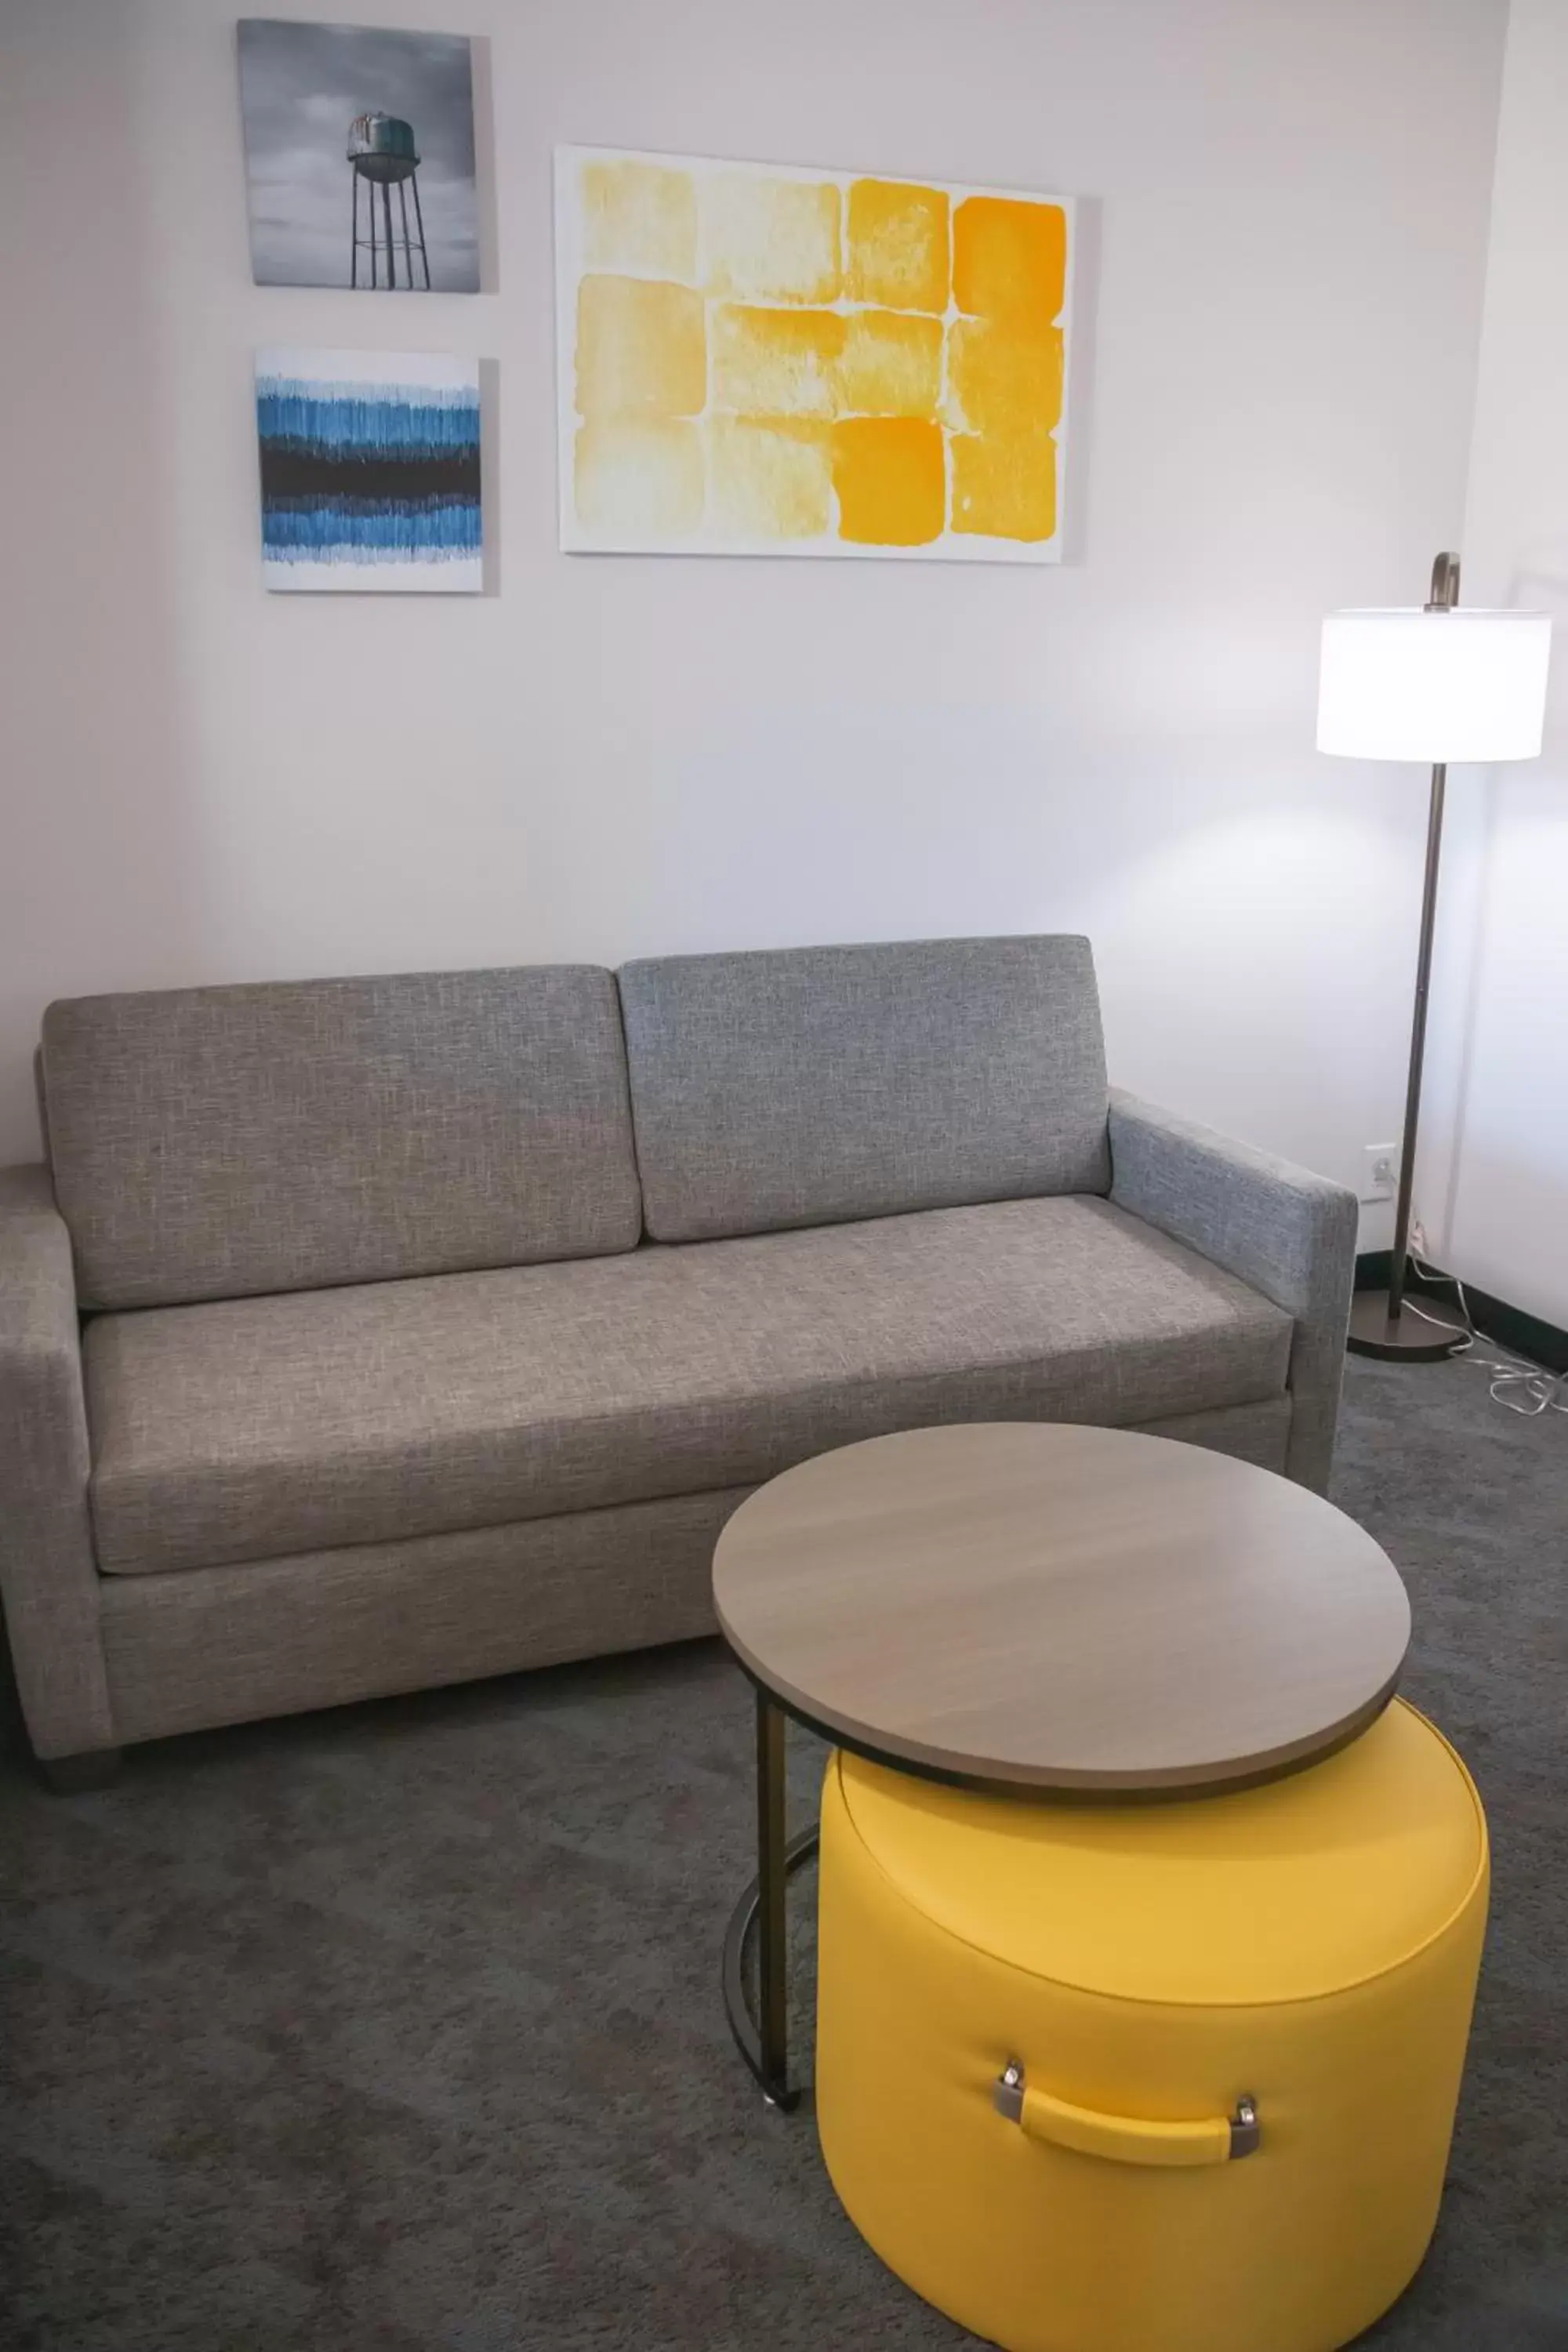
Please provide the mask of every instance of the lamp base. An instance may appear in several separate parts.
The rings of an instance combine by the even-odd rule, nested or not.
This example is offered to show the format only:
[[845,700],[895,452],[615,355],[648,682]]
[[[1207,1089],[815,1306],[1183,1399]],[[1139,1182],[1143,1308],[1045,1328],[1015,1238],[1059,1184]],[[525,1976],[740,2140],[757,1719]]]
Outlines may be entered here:
[[1408,1293],[1398,1316],[1391,1318],[1387,1289],[1366,1289],[1353,1294],[1347,1345],[1351,1352],[1379,1359],[1406,1362],[1431,1362],[1446,1360],[1467,1335],[1467,1326],[1458,1307],[1423,1294],[1419,1299],[1419,1314]]

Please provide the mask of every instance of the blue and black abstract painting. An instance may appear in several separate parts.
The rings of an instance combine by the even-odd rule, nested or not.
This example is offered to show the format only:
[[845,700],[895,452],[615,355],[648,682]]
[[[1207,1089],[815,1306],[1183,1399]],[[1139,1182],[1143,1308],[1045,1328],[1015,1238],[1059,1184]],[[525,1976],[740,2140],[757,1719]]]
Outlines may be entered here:
[[256,367],[264,579],[273,590],[479,591],[482,583],[479,394],[476,362],[447,355],[271,348],[258,352]]

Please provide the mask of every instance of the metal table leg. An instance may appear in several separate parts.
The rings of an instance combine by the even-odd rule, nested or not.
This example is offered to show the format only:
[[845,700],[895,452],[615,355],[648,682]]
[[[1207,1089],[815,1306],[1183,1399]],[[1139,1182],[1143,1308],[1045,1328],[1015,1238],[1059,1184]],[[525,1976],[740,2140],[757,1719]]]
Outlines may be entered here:
[[[743,1893],[731,1918],[725,1937],[722,1969],[723,1997],[731,2028],[739,2050],[772,2105],[787,2111],[799,2103],[800,2092],[789,2085],[787,2036],[788,1985],[786,1916],[788,1875],[817,1849],[816,1827],[787,1839],[785,1811],[785,1718],[782,1710],[760,1689],[756,1700],[756,1770],[758,1874]],[[754,2021],[746,1998],[744,1946],[754,1920],[757,1927],[757,2002]]]

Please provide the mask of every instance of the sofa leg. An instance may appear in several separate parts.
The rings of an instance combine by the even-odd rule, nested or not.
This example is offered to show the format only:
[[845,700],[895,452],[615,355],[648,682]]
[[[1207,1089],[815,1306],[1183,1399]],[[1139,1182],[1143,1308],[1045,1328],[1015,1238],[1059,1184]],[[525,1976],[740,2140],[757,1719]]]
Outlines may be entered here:
[[47,1787],[57,1795],[85,1793],[112,1786],[120,1777],[124,1753],[119,1747],[40,1760],[40,1769]]

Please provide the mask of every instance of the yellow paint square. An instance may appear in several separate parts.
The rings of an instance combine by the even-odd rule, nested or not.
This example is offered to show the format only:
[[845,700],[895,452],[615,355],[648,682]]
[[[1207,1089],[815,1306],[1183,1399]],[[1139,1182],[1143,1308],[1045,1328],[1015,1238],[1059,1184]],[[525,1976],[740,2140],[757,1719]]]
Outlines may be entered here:
[[701,427],[685,420],[618,417],[584,424],[577,433],[574,454],[574,498],[578,520],[591,528],[643,539],[693,533],[701,523],[704,508],[704,472]]
[[1036,427],[1054,428],[1061,415],[1063,383],[1063,340],[1060,329],[1019,318],[954,320],[949,331],[947,352],[947,395],[944,422],[960,432],[1016,434]]
[[710,493],[709,520],[730,537],[753,541],[819,538],[830,532],[833,519],[830,430],[826,425],[770,422],[718,415],[709,423]]
[[837,376],[839,410],[841,414],[937,418],[942,394],[943,325],[938,319],[869,310],[848,314]]
[[714,408],[755,415],[829,418],[837,412],[837,373],[846,338],[846,320],[837,312],[721,304],[712,310],[712,398]]
[[1051,539],[1057,528],[1058,446],[1047,430],[1035,429],[1016,433],[977,436],[955,435],[950,443],[952,467],[952,530],[955,533],[986,535],[1032,544]]
[[830,182],[784,180],[736,172],[715,173],[701,190],[701,216],[709,293],[722,298],[765,302],[827,303],[838,299],[842,279],[839,251],[841,199],[837,186]]
[[949,198],[943,191],[925,186],[864,179],[852,182],[847,194],[845,292],[851,300],[889,308],[941,314],[947,309],[949,288]]
[[576,408],[584,416],[632,415],[692,416],[702,411],[707,396],[706,336],[702,297],[695,290],[671,283],[611,275],[586,275],[579,286],[576,346]]
[[945,467],[942,430],[935,423],[906,418],[851,418],[836,424],[832,436],[833,478],[839,506],[839,534],[846,541],[867,545],[915,547],[940,538],[944,526]]
[[582,166],[581,201],[585,263],[593,270],[629,271],[692,284],[697,278],[698,214],[695,187],[689,172],[633,161],[595,161]]
[[973,195],[957,204],[952,218],[954,297],[959,310],[973,316],[994,319],[1026,317],[1044,322],[1055,320],[1062,310],[1065,296],[1067,239],[1065,213],[1059,205],[1030,200]]

